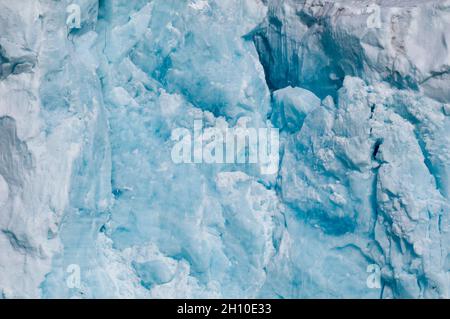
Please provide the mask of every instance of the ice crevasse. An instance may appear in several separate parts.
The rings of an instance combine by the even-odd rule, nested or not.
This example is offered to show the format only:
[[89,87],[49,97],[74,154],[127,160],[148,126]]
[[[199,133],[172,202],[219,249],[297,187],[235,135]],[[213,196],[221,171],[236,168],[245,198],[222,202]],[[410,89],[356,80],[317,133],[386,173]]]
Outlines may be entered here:
[[[341,298],[450,298],[450,218],[450,54],[449,49],[450,1],[383,0],[375,1],[277,0],[104,0],[18,1],[0,0],[0,298],[214,298]],[[192,129],[194,118],[202,118],[206,126],[238,127],[244,117],[252,127],[280,129],[279,172],[264,176],[255,164],[175,164],[171,158],[171,131],[176,128]],[[70,5],[80,8],[80,24],[75,27],[67,22]],[[368,285],[374,268],[380,273],[379,285]],[[80,281],[71,281],[76,270]]]

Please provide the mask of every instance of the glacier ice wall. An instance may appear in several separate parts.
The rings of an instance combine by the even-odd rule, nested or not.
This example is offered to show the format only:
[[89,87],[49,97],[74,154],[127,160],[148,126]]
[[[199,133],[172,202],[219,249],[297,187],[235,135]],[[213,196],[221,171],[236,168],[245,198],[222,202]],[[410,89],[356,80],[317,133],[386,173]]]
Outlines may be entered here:
[[[436,298],[449,297],[450,119],[448,28],[450,23],[450,1],[378,1],[374,8],[371,1],[281,0],[118,0],[0,1],[0,298],[119,298],[256,298],[354,297],[359,298]],[[253,127],[279,127],[281,134],[280,164],[277,176],[261,175],[257,165],[175,164],[171,158],[173,128],[192,128],[194,118],[203,118],[206,126],[237,127],[245,117]],[[74,4],[80,8],[80,26],[67,25],[68,7]],[[367,283],[374,265],[380,269],[381,285],[374,288]],[[376,12],[377,24],[368,25]]]

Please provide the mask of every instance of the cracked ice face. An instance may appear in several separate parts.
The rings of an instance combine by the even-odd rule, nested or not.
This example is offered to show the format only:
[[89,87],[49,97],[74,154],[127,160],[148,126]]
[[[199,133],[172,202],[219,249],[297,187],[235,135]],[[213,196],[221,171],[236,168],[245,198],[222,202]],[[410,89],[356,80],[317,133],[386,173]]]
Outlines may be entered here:
[[[0,297],[82,297],[93,298],[118,297],[188,297],[264,298],[347,297],[366,298],[449,297],[450,118],[448,30],[450,20],[449,1],[425,1],[381,0],[376,7],[369,1],[238,0],[38,1],[26,0],[19,2],[0,0],[0,237],[0,293]],[[173,160],[173,131],[195,132],[194,121],[200,118],[209,133],[241,127],[245,118],[247,127],[260,131],[280,130],[274,175],[266,175],[260,162],[195,163],[193,150],[190,164],[180,164]],[[251,158],[251,149],[242,153]],[[193,132],[191,146],[196,142]]]

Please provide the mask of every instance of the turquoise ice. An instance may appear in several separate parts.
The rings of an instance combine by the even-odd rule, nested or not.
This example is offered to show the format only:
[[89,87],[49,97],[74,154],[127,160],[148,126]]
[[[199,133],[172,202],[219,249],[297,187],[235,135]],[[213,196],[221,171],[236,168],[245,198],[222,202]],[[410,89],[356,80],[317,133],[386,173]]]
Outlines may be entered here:
[[[370,1],[236,0],[116,0],[12,1],[0,0],[0,237],[0,297],[79,298],[352,298],[449,298],[450,128],[450,55],[449,51],[450,1],[379,1],[378,10],[371,10]],[[201,118],[207,127],[238,128],[245,121],[253,128],[276,128],[280,130],[279,170],[273,175],[262,174],[260,164],[179,164],[171,159],[173,129],[193,129],[194,120]],[[67,24],[69,5],[80,7],[80,25]],[[376,274],[380,285],[369,284]],[[368,23],[379,19],[380,25]]]

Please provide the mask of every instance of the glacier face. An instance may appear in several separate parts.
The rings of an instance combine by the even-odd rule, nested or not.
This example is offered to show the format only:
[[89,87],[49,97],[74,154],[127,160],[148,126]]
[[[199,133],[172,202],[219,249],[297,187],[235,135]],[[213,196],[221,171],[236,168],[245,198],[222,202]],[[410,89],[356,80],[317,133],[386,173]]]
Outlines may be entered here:
[[[450,129],[450,53],[447,47],[450,18],[450,1],[374,1],[284,0],[118,0],[0,1],[0,298],[214,298],[444,298],[449,297]],[[192,129],[194,119],[202,118],[207,127],[239,127],[244,119],[255,128],[280,128],[280,161],[277,175],[262,175],[257,164],[175,164],[171,158],[171,131],[176,128]],[[80,11],[79,25],[70,21],[73,5]],[[380,275],[380,286],[373,283],[374,275]]]

